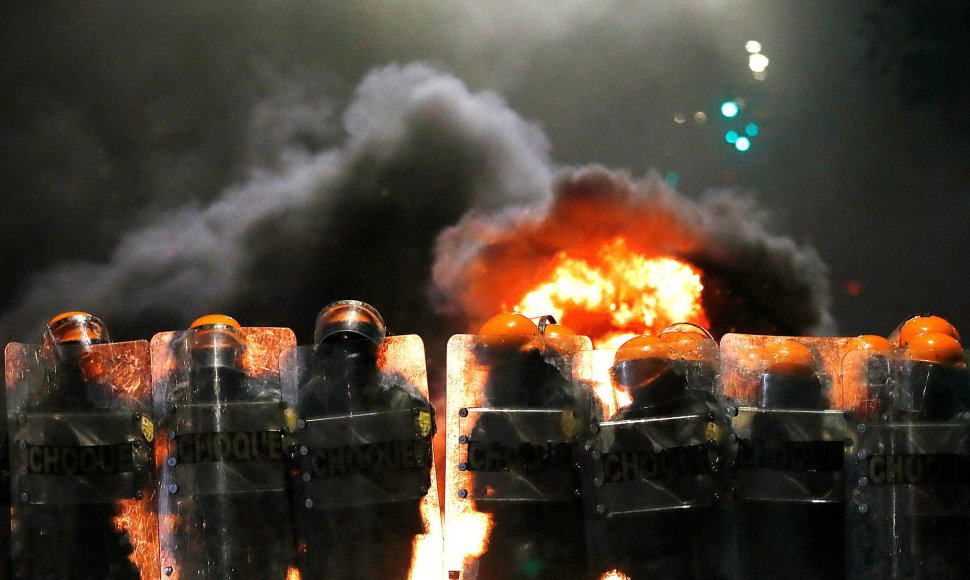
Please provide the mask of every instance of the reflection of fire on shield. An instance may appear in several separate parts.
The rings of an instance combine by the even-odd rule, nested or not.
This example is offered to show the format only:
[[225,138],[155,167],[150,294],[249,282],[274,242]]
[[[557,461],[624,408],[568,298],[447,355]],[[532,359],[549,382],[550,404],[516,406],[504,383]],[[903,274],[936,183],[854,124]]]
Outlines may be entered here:
[[862,394],[856,409],[864,422],[859,424],[859,447],[849,464],[847,519],[849,577],[853,579],[954,578],[970,577],[970,568],[965,539],[970,536],[970,377],[966,365],[967,357],[952,326],[937,317],[917,317],[906,323],[882,347],[850,353],[844,361],[844,375],[856,382],[851,386]]
[[586,578],[586,565],[582,505],[579,496],[578,443],[599,416],[599,406],[591,389],[573,384],[567,374],[572,354],[591,345],[588,338],[565,334],[544,337],[530,320],[519,314],[495,316],[478,335],[457,335],[448,342],[448,453],[446,479],[446,567],[452,577],[487,579],[500,578]]
[[324,307],[317,320],[314,345],[289,349],[281,356],[281,375],[287,396],[297,401],[296,458],[293,483],[298,540],[302,547],[298,564],[302,578],[320,580],[351,578],[413,579],[441,577],[441,534],[437,492],[433,487],[432,439],[435,429],[433,409],[428,400],[423,342],[415,335],[387,337],[382,318],[372,306],[356,301],[340,301]]
[[796,338],[727,334],[721,341],[722,372],[721,383],[724,395],[733,398],[734,464],[731,479],[737,498],[738,559],[741,578],[783,578],[830,579],[844,576],[844,533],[843,470],[846,454],[855,452],[843,407],[843,384],[841,378],[841,360],[850,338]]
[[[5,427],[0,429],[0,576],[6,578],[11,576],[10,561],[11,532],[10,521],[11,504],[10,499],[10,477],[8,449],[8,431]],[[0,391],[0,408],[7,412],[6,399],[6,391],[15,379],[12,375],[9,379],[5,377],[5,386]],[[5,367],[8,374],[12,371],[11,365],[7,363]]]
[[97,318],[82,312],[69,312],[51,319],[42,346],[9,343],[6,350],[7,412],[12,454],[13,527],[12,548],[14,577],[36,580],[77,579],[158,579],[157,523],[153,509],[156,485],[152,438],[151,389],[147,341],[110,343],[105,325]]
[[730,511],[724,504],[728,424],[723,405],[715,398],[718,362],[718,345],[703,328],[688,324],[676,324],[657,336],[644,335],[627,341],[617,350],[595,350],[578,353],[573,368],[580,382],[597,386],[598,391],[613,389],[622,396],[616,413],[595,428],[583,454],[583,497],[586,508],[590,569],[592,578],[728,578],[733,576]]
[[152,338],[152,366],[155,383],[155,409],[159,420],[156,449],[162,467],[159,506],[162,572],[167,576],[187,580],[201,579],[286,578],[294,558],[291,515],[286,483],[286,460],[290,449],[285,437],[292,420],[292,405],[284,399],[278,376],[279,353],[296,342],[291,330],[275,328],[243,328],[229,316],[213,315],[200,318],[186,331],[161,333]]

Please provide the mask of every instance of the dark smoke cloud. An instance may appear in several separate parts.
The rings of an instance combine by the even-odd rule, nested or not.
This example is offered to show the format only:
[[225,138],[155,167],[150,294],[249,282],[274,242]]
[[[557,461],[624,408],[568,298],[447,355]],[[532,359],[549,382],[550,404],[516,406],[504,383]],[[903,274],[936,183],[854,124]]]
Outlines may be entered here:
[[[279,82],[280,87],[251,109],[245,146],[249,175],[211,200],[189,202],[125,232],[103,261],[69,261],[36,273],[23,285],[13,306],[0,319],[0,336],[8,340],[31,340],[48,317],[64,309],[82,309],[97,313],[109,323],[117,339],[146,338],[155,332],[183,326],[200,314],[219,310],[238,315],[244,324],[291,326],[305,342],[316,311],[332,299],[355,298],[371,302],[384,312],[392,331],[421,333],[433,345],[452,332],[465,329],[460,316],[443,319],[427,298],[439,232],[461,221],[439,241],[435,281],[438,305],[455,312],[461,269],[483,246],[482,230],[499,235],[514,222],[537,218],[569,197],[622,195],[659,204],[686,229],[702,231],[704,243],[674,249],[703,266],[723,303],[731,305],[742,330],[818,331],[830,327],[823,265],[814,254],[766,231],[752,204],[725,193],[697,205],[651,178],[639,183],[601,168],[564,172],[555,180],[549,142],[540,127],[521,118],[495,92],[472,92],[459,79],[422,64],[379,68],[366,75],[346,102],[329,96],[325,81]],[[431,366],[441,365],[440,354],[430,347]],[[576,232],[587,236],[595,224],[586,222]]]
[[654,174],[636,182],[627,174],[596,166],[562,172],[556,180],[553,199],[546,207],[493,214],[473,211],[439,237],[433,280],[441,311],[472,328],[503,307],[503,301],[519,299],[547,276],[543,269],[561,250],[574,257],[584,257],[618,236],[623,236],[631,249],[650,256],[676,256],[701,267],[705,289],[703,299],[714,333],[737,332],[776,334],[816,334],[834,332],[826,267],[813,249],[797,246],[791,239],[770,233],[765,226],[767,216],[756,207],[751,197],[727,191],[713,192],[697,203],[672,190]]
[[[154,331],[186,325],[194,316],[218,309],[232,309],[247,324],[275,324],[296,327],[306,339],[316,310],[330,300],[352,297],[364,299],[391,313],[391,326],[410,333],[434,326],[423,294],[431,263],[431,243],[439,230],[455,221],[470,207],[497,208],[549,197],[549,144],[539,128],[521,119],[493,92],[472,93],[457,79],[420,64],[377,69],[363,79],[336,126],[327,103],[297,107],[284,115],[276,105],[257,110],[252,122],[260,137],[250,148],[255,161],[270,168],[252,169],[247,180],[222,192],[212,203],[190,203],[126,233],[105,262],[68,262],[32,275],[13,307],[0,318],[0,335],[7,339],[30,340],[46,319],[61,310],[82,309],[100,314],[122,338],[141,338]],[[314,152],[314,147],[338,131],[342,139],[338,145]],[[300,103],[306,100],[284,94],[274,98]]]

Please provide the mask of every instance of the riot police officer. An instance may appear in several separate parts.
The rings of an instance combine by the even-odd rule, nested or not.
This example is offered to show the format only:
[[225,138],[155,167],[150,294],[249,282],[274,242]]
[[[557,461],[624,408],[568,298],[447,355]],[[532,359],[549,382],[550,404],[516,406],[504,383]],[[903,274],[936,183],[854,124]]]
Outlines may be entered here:
[[776,339],[765,345],[761,352],[765,366],[758,379],[755,409],[742,407],[741,426],[735,429],[740,438],[737,460],[738,474],[745,476],[738,488],[739,563],[742,578],[798,578],[826,580],[844,577],[844,506],[841,495],[845,430],[843,413],[829,410],[829,404],[813,349],[794,339]]
[[[512,313],[495,316],[482,326],[473,345],[475,360],[488,371],[482,394],[487,407],[496,411],[483,414],[470,433],[469,452],[474,455],[473,445],[494,453],[498,439],[509,442],[506,466],[484,467],[507,473],[506,480],[494,484],[494,500],[483,496],[475,501],[475,510],[491,514],[492,526],[486,550],[478,559],[478,579],[487,580],[510,578],[555,579],[584,578],[586,573],[582,503],[576,493],[580,483],[574,455],[579,438],[599,414],[599,408],[591,391],[575,384],[563,373],[568,366],[561,359],[572,350],[571,332],[546,325],[546,341],[536,325],[522,314]],[[529,497],[511,497],[523,486],[537,490],[543,490],[543,481],[550,475],[565,484],[565,494],[543,497],[541,492]],[[542,411],[561,411],[555,417],[556,443],[544,438],[540,441],[534,436]],[[554,452],[538,451],[534,456],[522,450],[533,450],[537,443],[555,448]]]
[[849,540],[849,576],[853,579],[934,579],[970,577],[970,565],[964,540],[970,533],[970,518],[965,509],[970,491],[970,378],[966,366],[966,356],[954,327],[940,317],[923,315],[906,321],[891,337],[900,348],[867,353],[852,365],[861,368],[861,388],[868,391],[868,398],[880,402],[878,413],[868,413],[860,439],[860,453],[852,463],[853,476],[849,488],[848,520]]
[[379,359],[380,348],[395,339],[387,337],[385,323],[376,309],[360,301],[344,300],[326,305],[315,320],[314,345],[305,369],[299,369],[298,411],[301,428],[297,431],[299,480],[295,487],[300,543],[306,547],[299,564],[303,580],[336,580],[346,578],[406,579],[411,568],[416,537],[427,529],[419,506],[431,483],[431,438],[434,434],[433,408],[428,400],[399,374],[382,371]]
[[285,484],[285,448],[279,383],[276,377],[249,377],[243,360],[249,344],[236,319],[222,315],[208,315],[199,318],[172,342],[176,380],[172,389],[166,426],[174,444],[163,470],[165,510],[176,518],[170,545],[176,559],[180,578],[196,580],[264,578],[268,580],[285,578],[293,557],[292,524]]
[[660,336],[644,335],[629,339],[616,351],[610,373],[614,388],[627,394],[629,402],[603,424],[591,442],[592,458],[588,460],[586,500],[590,505],[590,554],[594,578],[615,569],[632,578],[727,578],[732,569],[726,548],[727,512],[717,503],[723,490],[727,420],[713,393],[716,379],[717,344],[705,330],[694,325],[681,323],[668,328]]
[[[127,534],[116,527],[114,521],[118,514],[115,501],[134,496],[136,484],[129,483],[127,493],[112,493],[119,481],[131,481],[138,459],[124,432],[109,433],[97,425],[98,417],[110,422],[110,412],[124,407],[114,385],[106,384],[103,367],[92,351],[110,340],[102,320],[83,312],[67,312],[53,318],[48,325],[41,354],[51,366],[42,384],[28,385],[20,415],[11,424],[15,426],[14,436],[21,440],[19,462],[21,469],[17,481],[20,503],[15,510],[16,530],[13,552],[15,577],[27,580],[57,580],[72,578],[85,580],[122,579],[136,580],[141,577],[139,569],[128,559],[134,548]],[[131,412],[119,414],[130,424]],[[81,456],[92,459],[80,463]]]

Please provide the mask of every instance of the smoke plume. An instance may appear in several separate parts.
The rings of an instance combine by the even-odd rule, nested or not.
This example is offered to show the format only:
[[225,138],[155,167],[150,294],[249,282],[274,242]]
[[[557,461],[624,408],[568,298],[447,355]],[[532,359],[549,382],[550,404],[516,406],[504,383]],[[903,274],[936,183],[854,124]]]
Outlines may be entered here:
[[[291,326],[307,339],[315,312],[329,301],[345,297],[369,300],[387,313],[392,329],[415,332],[428,329],[429,308],[424,298],[434,236],[471,207],[497,208],[549,197],[548,144],[540,129],[517,116],[495,93],[471,93],[460,80],[420,64],[375,69],[362,80],[336,128],[327,123],[328,104],[302,104],[288,92],[276,101],[293,102],[289,116],[270,106],[255,109],[253,125],[259,130],[249,148],[261,163],[244,182],[227,189],[211,204],[191,203],[126,232],[106,262],[67,262],[30,277],[14,306],[0,318],[0,336],[8,340],[33,340],[48,317],[64,310],[88,310],[104,318],[116,338],[145,338],[152,332],[184,326],[198,315],[218,309],[237,314],[244,325],[269,324]],[[326,138],[335,131],[343,135],[337,146],[316,151],[307,144],[307,135]]]
[[[254,166],[246,180],[223,191],[212,203],[187,203],[127,232],[105,262],[68,262],[31,276],[0,321],[0,338],[33,341],[47,318],[63,310],[88,310],[104,318],[116,339],[147,338],[154,332],[182,327],[201,314],[219,310],[237,316],[244,325],[290,326],[304,343],[310,339],[315,312],[332,300],[350,298],[368,301],[382,310],[392,332],[422,334],[429,343],[429,365],[441,367],[439,347],[450,332],[468,330],[467,322],[493,315],[498,308],[475,274],[502,255],[541,266],[544,258],[564,248],[579,251],[608,236],[624,235],[652,253],[681,256],[705,271],[705,300],[718,305],[711,320],[717,331],[817,332],[831,327],[824,267],[814,252],[768,232],[751,201],[722,192],[695,204],[652,177],[636,182],[626,175],[597,167],[557,171],[549,158],[550,144],[540,128],[517,115],[495,92],[471,92],[459,79],[421,64],[378,68],[364,77],[345,108],[334,102],[312,102],[289,86],[253,113],[254,138],[248,147]],[[520,285],[525,280],[503,279],[499,268],[488,275],[493,283]]]

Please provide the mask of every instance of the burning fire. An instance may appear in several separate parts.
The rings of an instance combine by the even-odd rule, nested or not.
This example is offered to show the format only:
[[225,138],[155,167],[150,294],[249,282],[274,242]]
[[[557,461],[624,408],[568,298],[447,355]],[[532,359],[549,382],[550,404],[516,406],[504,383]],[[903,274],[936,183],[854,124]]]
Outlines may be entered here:
[[114,524],[117,531],[128,535],[134,550],[129,556],[129,560],[136,565],[141,574],[141,578],[148,580],[159,578],[159,571],[157,563],[158,531],[158,522],[152,510],[147,508],[145,500],[122,500],[116,504],[119,515],[114,518]]
[[709,324],[701,303],[702,286],[700,273],[691,265],[671,257],[648,257],[629,249],[625,237],[617,237],[600,247],[593,262],[571,256],[563,250],[556,255],[551,275],[529,292],[512,308],[529,316],[552,314],[563,324],[581,334],[589,336],[598,348],[615,348],[634,335],[659,332],[673,322],[692,322],[705,327]]
[[[157,514],[153,511],[150,490],[144,490],[149,492],[144,499],[124,499],[115,503],[118,515],[112,520],[118,533],[126,533],[134,549],[128,559],[136,565],[143,579],[156,579],[160,576],[157,562],[159,541]],[[100,359],[97,364],[103,373],[102,378],[109,384],[114,386],[127,397],[144,402],[150,395],[151,382],[150,377],[148,344],[144,342],[115,343],[94,351]]]
[[[516,310],[532,317],[549,314],[581,335],[589,336],[598,349],[615,348],[635,335],[660,332],[668,325],[677,322],[690,322],[707,327],[709,323],[701,302],[703,287],[700,272],[689,264],[670,256],[653,256],[630,249],[626,237],[616,236],[606,241],[594,253],[578,256],[563,249],[555,254],[547,274],[518,297],[503,304],[502,311]],[[491,523],[489,514],[476,511],[472,501],[457,499],[456,490],[468,488],[463,472],[453,472],[447,484],[448,518],[446,524],[448,544],[456,548],[446,553],[448,570],[460,570],[486,550]],[[609,362],[590,359],[597,368],[594,388],[606,411],[612,414],[618,407],[629,403],[629,395],[614,390],[608,375]],[[464,368],[449,370],[449,393],[457,393],[459,388],[475,391],[476,371],[472,364]],[[449,398],[447,434],[451,435],[459,432],[456,403]],[[449,446],[448,464],[456,465],[459,459]],[[473,406],[468,399],[461,404]],[[619,579],[625,575],[609,576]]]
[[[491,515],[475,509],[474,502],[458,495],[458,489],[468,489],[470,484],[468,472],[456,470],[446,470],[445,496],[447,505],[445,527],[445,567],[449,572],[465,570],[468,565],[485,552],[492,525]],[[479,385],[486,379],[487,370],[461,357],[455,358],[450,352],[470,352],[469,336],[453,338],[449,345],[449,360],[461,360],[465,362],[448,371],[448,393],[461,393],[461,397],[448,397],[448,407],[446,433],[449,438],[457,438],[460,431],[458,408],[464,406],[474,406],[474,393],[480,392]],[[447,445],[447,461],[449,465],[457,465],[460,460],[460,451],[453,445]]]
[[618,570],[612,570],[601,577],[600,580],[632,580],[626,575]]
[[[408,579],[415,580],[440,578],[442,574],[442,545],[441,512],[438,495],[436,469],[433,464],[430,475],[432,486],[421,501],[420,508],[426,532],[415,537],[413,544],[413,554]],[[399,374],[410,384],[415,386],[424,396],[428,397],[424,344],[418,335],[393,336],[383,342],[378,357],[378,364],[385,372]]]
[[[691,322],[705,327],[710,326],[701,302],[703,287],[700,273],[689,264],[671,257],[648,257],[630,249],[624,237],[617,237],[599,247],[593,261],[572,257],[565,250],[556,254],[551,274],[523,297],[513,308],[529,316],[554,315],[558,321],[582,335],[590,336],[596,348],[605,349],[617,348],[633,336],[650,333],[657,334],[670,324],[677,322]],[[609,415],[630,402],[629,394],[614,389],[608,377],[609,362],[597,365],[593,389]]]
[[[442,574],[442,544],[441,513],[436,489],[432,487],[422,500],[420,508],[425,524],[426,533],[418,535],[415,539],[411,567],[408,578],[412,580],[418,580],[440,578]],[[433,466],[431,476],[432,485],[435,485],[436,479]]]
[[290,567],[287,572],[286,580],[301,580],[301,575],[299,571],[296,567]]
[[449,554],[446,565],[449,570],[461,570],[484,553],[487,547],[492,525],[491,514],[476,511],[468,501],[463,502],[453,502],[453,508],[448,513],[446,525],[446,535],[449,539],[449,543],[461,547],[461,555]]

